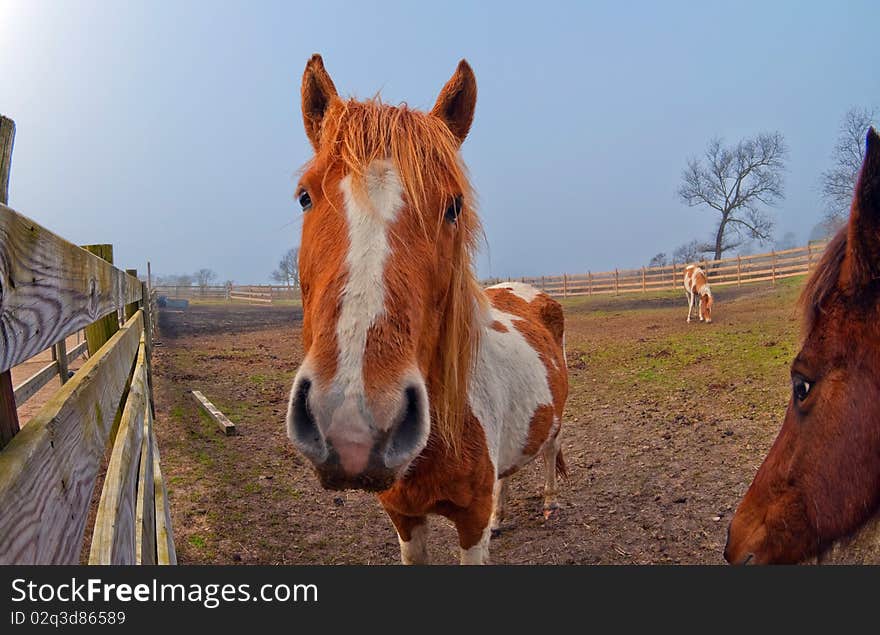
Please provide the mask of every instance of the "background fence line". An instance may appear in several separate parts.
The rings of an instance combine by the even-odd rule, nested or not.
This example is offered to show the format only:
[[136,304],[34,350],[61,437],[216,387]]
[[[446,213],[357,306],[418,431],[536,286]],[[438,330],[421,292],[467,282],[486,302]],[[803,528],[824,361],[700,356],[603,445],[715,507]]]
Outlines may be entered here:
[[[631,269],[617,269],[601,272],[570,273],[546,276],[525,276],[517,278],[507,278],[507,282],[514,280],[533,285],[553,296],[563,297],[605,294],[644,293],[663,290],[682,289],[685,264],[673,263],[669,265]],[[816,265],[827,245],[827,241],[811,243],[803,247],[751,255],[693,262],[703,268],[711,285],[717,286],[767,281],[774,283],[778,280],[805,274]],[[486,284],[504,282],[503,277],[485,280]]]

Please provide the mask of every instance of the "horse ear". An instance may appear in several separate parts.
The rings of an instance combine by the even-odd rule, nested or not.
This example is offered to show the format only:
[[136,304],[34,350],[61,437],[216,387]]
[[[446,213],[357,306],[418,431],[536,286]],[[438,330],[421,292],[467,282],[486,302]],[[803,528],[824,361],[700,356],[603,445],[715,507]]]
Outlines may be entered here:
[[338,96],[334,83],[325,69],[322,58],[319,54],[314,54],[308,61],[303,75],[301,91],[302,99],[302,111],[305,131],[315,151],[319,150],[321,126],[324,116],[332,100],[338,98]]
[[457,139],[460,145],[465,139],[473,121],[476,102],[477,90],[475,75],[472,69],[466,60],[462,59],[459,63],[455,73],[442,89],[431,112],[442,120]]
[[880,276],[880,137],[873,127],[867,132],[865,156],[856,187],[848,225],[847,246],[847,262],[843,272],[848,275],[848,287],[854,291],[864,287]]

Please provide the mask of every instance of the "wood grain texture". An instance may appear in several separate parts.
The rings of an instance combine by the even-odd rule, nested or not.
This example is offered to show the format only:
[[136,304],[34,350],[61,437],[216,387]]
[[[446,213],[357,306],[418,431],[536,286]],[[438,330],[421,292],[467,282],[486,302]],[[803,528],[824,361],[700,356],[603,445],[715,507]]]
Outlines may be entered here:
[[[17,407],[14,395],[11,373],[6,369],[0,369],[0,450],[18,433],[20,427],[17,412]],[[12,152],[15,133],[15,125],[12,120],[0,115],[0,204],[8,204],[8,185],[11,169]],[[2,249],[0,249],[0,259],[2,259]]]
[[[88,343],[89,354],[93,354],[117,332],[119,328],[118,308],[116,314],[111,313],[100,318],[90,325],[85,328],[85,336]],[[84,245],[83,249],[101,258],[111,264],[113,263],[113,248],[111,244],[96,244],[92,245]]]
[[157,555],[157,565],[177,565],[176,551],[174,544],[169,503],[160,463],[160,456],[155,434],[153,434],[153,475],[155,494],[156,539]]
[[0,205],[0,373],[48,348],[58,341],[131,302],[139,300],[142,292],[140,282],[96,256],[72,244],[4,205]]
[[70,381],[62,387],[0,454],[0,564],[76,564],[79,558],[89,507],[98,471],[120,400],[136,357],[143,328],[142,313],[138,312],[96,355],[91,357]]
[[136,564],[156,564],[156,549],[155,490],[154,486],[152,428],[153,419],[150,405],[145,403],[144,414],[144,423],[138,479],[137,504],[135,521],[136,533],[136,552],[135,556]]
[[214,420],[226,435],[230,435],[234,434],[236,429],[234,424],[199,391],[193,390],[192,394],[195,399],[204,412]]
[[98,507],[90,551],[89,564],[115,564],[130,565],[136,563],[136,516],[138,481],[146,406],[146,366],[143,340],[141,340],[135,370],[113,446]]

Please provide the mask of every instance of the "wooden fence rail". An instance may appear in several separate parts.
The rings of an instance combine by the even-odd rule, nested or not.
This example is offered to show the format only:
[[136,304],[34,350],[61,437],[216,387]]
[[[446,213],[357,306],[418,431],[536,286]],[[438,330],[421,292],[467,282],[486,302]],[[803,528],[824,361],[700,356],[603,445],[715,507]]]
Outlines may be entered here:
[[[627,270],[619,269],[603,272],[568,273],[554,276],[522,277],[513,279],[538,287],[550,295],[561,297],[602,294],[643,293],[654,291],[682,288],[685,264],[673,263],[663,267],[645,267]],[[699,265],[706,271],[710,284],[717,286],[755,282],[770,281],[774,283],[778,280],[807,273],[816,265],[826,246],[826,241],[793,249],[693,263]],[[503,281],[498,279],[486,280],[486,284]]]
[[[115,564],[151,563],[172,564],[176,562],[168,504],[153,426],[153,402],[150,363],[153,309],[147,285],[100,256],[112,253],[110,245],[91,246],[89,250],[75,246],[5,205],[0,207],[0,375],[52,346],[56,359],[17,387],[12,395],[4,391],[0,419],[16,411],[16,400],[24,401],[56,374],[62,373],[62,385],[24,426],[0,426],[0,564],[77,564],[87,543],[90,563]],[[110,462],[102,484],[94,530],[89,534],[88,522],[93,494],[100,479],[101,462],[109,448]],[[86,328],[88,341],[68,352],[62,344],[67,336]],[[67,381],[67,364],[88,347],[90,355],[79,370]]]

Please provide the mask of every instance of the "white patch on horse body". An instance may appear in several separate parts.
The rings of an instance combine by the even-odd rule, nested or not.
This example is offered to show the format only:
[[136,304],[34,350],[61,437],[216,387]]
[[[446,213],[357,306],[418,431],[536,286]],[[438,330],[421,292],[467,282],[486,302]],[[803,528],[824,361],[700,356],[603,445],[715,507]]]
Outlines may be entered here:
[[[484,429],[489,453],[497,474],[528,461],[530,457],[524,457],[522,452],[527,442],[531,421],[537,408],[553,402],[546,369],[539,356],[514,324],[522,318],[491,307],[484,316],[484,327],[476,362],[469,386],[469,402],[472,412]],[[490,327],[495,320],[507,327],[507,332],[500,332]]]
[[338,369],[334,382],[344,393],[346,397],[356,398],[363,394],[363,361],[368,331],[385,310],[385,294],[384,275],[385,263],[389,254],[388,229],[403,205],[403,188],[396,170],[390,162],[382,160],[373,162],[366,170],[363,192],[356,191],[350,174],[339,183],[343,196],[348,229],[349,247],[346,257],[348,277],[341,295],[341,306],[336,331],[339,350]]
[[406,565],[428,564],[427,538],[428,534],[428,528],[427,521],[414,527],[411,532],[411,541],[405,541],[398,535],[400,547],[402,563]]
[[532,302],[538,294],[543,293],[539,290],[531,285],[515,281],[508,282],[502,282],[486,288],[489,289],[507,289],[516,296],[522,299],[528,303]]

